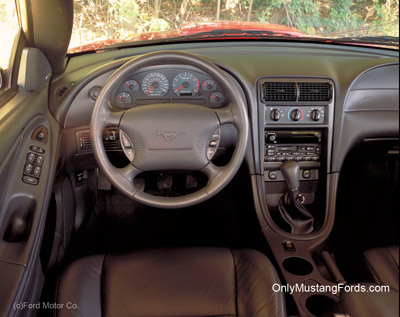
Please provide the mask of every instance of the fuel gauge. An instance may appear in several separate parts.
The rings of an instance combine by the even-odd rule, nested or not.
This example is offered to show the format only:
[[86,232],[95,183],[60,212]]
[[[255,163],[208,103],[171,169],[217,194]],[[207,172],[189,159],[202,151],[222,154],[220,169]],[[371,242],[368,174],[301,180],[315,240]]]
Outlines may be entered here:
[[213,92],[210,96],[210,102],[213,103],[220,103],[224,101],[225,100],[225,96],[222,93],[218,92]]
[[130,104],[132,101],[132,96],[128,93],[126,92],[122,92],[118,94],[116,100],[118,104]]

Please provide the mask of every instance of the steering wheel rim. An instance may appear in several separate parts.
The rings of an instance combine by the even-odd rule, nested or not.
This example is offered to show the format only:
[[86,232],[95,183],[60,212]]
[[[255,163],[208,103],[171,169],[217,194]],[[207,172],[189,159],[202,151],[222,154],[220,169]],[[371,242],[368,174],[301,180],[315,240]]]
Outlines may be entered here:
[[[188,53],[173,51],[162,51],[143,55],[132,60],[123,65],[112,74],[103,87],[95,103],[92,115],[90,130],[92,146],[95,158],[100,169],[111,183],[125,195],[143,204],[154,207],[167,209],[188,207],[204,201],[212,197],[225,187],[234,176],[243,161],[247,145],[249,130],[246,102],[229,77],[219,68],[204,58]],[[202,118],[208,130],[204,130],[201,124],[197,124],[199,132],[203,134],[203,138],[191,139],[187,141],[191,150],[188,159],[180,161],[188,163],[189,170],[197,170],[206,174],[209,180],[206,186],[196,192],[182,196],[170,197],[154,196],[139,190],[134,185],[134,177],[145,170],[152,170],[142,162],[151,159],[167,167],[174,166],[174,159],[169,160],[164,154],[163,161],[156,151],[150,157],[148,144],[155,141],[147,139],[147,135],[131,129],[138,124],[132,124],[132,120],[139,117],[148,118],[157,117],[160,121],[163,115],[158,113],[165,109],[176,115],[188,119],[193,116]],[[212,76],[220,85],[231,102],[227,107],[214,109],[192,105],[164,104],[151,106],[147,105],[120,111],[112,108],[109,101],[115,88],[119,83],[130,75],[144,67],[166,64],[176,64],[193,66]],[[106,126],[117,126],[122,130],[121,126],[130,131],[131,139],[135,139],[138,132],[147,140],[140,140],[140,144],[131,141],[134,150],[139,147],[142,151],[142,159],[138,158],[144,170],[137,167],[135,162],[136,156],[125,168],[117,168],[112,165],[108,158],[103,144],[102,133]],[[202,146],[198,146],[199,140],[204,140],[204,136],[212,130],[216,125],[221,126],[229,123],[233,124],[237,131],[237,142],[230,162],[222,167],[218,167],[209,160],[205,160],[207,149]],[[172,120],[171,130],[176,130],[176,124],[185,125],[185,122],[178,120]],[[182,129],[184,135],[190,122],[186,122],[186,127]],[[184,151],[180,150],[178,157],[182,155]],[[172,148],[168,148],[169,153],[173,153]],[[160,132],[154,130],[155,135]],[[164,126],[169,127],[168,122]],[[148,125],[150,130],[152,125]],[[193,143],[197,140],[197,145]]]

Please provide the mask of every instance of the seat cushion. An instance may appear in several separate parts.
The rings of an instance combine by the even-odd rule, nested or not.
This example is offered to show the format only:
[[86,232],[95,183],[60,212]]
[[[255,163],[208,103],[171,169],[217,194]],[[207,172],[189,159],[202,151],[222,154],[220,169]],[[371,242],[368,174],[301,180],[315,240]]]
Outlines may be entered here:
[[[280,282],[275,270],[269,260],[262,254],[254,250],[242,249],[238,250],[222,248],[175,248],[173,249],[154,249],[137,251],[125,254],[111,255],[98,255],[86,257],[73,262],[65,271],[60,278],[57,291],[57,302],[62,308],[57,311],[58,316],[128,316],[147,317],[236,316],[251,317],[286,316],[283,294],[273,292],[272,285]],[[68,303],[76,304],[72,309]]]
[[399,246],[390,246],[388,247],[381,247],[368,250],[364,253],[366,263],[374,281],[379,284],[388,285],[394,289],[399,290]]

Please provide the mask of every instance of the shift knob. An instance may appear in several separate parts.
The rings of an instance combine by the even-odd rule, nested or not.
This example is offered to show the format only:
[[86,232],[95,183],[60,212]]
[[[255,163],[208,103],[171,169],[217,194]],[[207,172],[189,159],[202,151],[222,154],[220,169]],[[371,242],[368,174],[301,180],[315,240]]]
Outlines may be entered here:
[[284,161],[286,162],[282,163],[280,169],[290,190],[298,189],[299,187],[299,176],[300,168],[298,163],[294,161]]

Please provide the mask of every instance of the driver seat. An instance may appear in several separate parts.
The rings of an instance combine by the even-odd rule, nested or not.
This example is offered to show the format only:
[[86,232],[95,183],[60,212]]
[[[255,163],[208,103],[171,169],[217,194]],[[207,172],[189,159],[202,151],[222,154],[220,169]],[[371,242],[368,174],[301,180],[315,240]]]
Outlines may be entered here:
[[84,257],[70,264],[60,277],[56,294],[56,302],[60,308],[56,312],[56,316],[104,316],[171,317],[228,317],[252,317],[287,316],[283,293],[273,291],[273,284],[280,284],[277,273],[269,260],[261,253],[248,249],[204,248],[174,248],[172,249],[153,249],[113,255],[96,255]]

